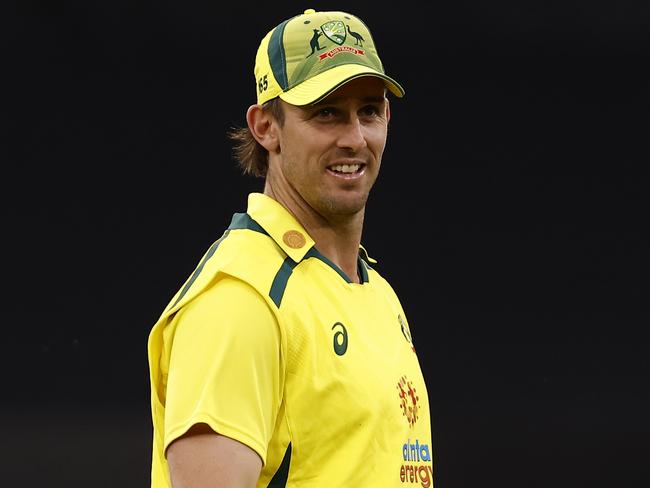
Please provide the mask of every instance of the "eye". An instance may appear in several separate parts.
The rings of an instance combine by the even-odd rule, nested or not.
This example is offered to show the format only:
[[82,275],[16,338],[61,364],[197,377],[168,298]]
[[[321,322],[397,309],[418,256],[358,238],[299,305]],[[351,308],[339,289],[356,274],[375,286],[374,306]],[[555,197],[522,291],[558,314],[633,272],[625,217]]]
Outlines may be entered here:
[[314,115],[318,118],[323,119],[330,119],[336,116],[338,112],[337,111],[334,107],[323,107],[316,111]]
[[376,105],[367,105],[361,108],[360,113],[363,116],[367,117],[371,117],[376,116],[380,114],[380,107]]

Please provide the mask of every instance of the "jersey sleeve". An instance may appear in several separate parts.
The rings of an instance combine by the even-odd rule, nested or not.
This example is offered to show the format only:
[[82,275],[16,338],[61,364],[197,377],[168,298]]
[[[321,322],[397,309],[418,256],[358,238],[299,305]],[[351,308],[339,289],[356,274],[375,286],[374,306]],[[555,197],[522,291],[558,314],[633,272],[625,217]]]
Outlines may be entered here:
[[265,465],[268,443],[271,438],[280,406],[284,379],[281,354],[281,340],[277,319],[263,298],[249,285],[233,277],[225,277],[180,310],[165,331],[165,342],[171,341],[166,396],[164,448],[165,452],[171,442],[181,436],[197,423],[206,423],[217,433],[239,441],[257,452]]

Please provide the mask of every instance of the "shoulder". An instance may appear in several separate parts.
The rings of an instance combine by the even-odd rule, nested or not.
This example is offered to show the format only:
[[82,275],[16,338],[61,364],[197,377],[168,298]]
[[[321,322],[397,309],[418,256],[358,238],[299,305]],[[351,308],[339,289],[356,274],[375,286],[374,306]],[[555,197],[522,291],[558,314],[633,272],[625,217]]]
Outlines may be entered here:
[[203,338],[207,340],[211,337],[218,337],[221,341],[228,337],[242,337],[247,340],[260,338],[269,334],[275,336],[277,332],[277,320],[266,299],[254,288],[249,284],[232,276],[222,275],[209,287],[195,297],[176,313],[172,323],[175,334],[182,333],[196,341],[197,338]]
[[[269,236],[263,233],[248,229],[229,229],[209,247],[197,264],[194,270],[179,289],[166,310],[166,314],[172,314],[210,290],[220,283],[219,289],[228,288],[235,292],[242,289],[241,285],[236,285],[236,281],[243,282],[263,296],[267,294],[274,277],[283,262],[285,257],[283,253]],[[237,279],[223,281],[228,276]]]
[[200,315],[210,318],[238,315],[243,317],[251,315],[255,316],[264,315],[273,315],[263,295],[249,283],[238,278],[227,274],[220,274],[215,278],[214,282],[183,307],[181,313],[186,316]]

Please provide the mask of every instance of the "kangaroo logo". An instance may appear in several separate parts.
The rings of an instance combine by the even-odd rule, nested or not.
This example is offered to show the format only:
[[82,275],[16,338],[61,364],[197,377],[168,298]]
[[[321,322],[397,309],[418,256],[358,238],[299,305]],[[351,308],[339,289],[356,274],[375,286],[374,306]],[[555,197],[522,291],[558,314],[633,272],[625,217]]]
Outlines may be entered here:
[[[350,26],[339,20],[334,20],[325,23],[320,27],[320,31],[312,28],[313,32],[310,42],[311,52],[305,57],[308,58],[318,51],[326,48],[327,46],[320,47],[319,39],[323,34],[329,40],[338,45],[318,55],[318,61],[329,59],[341,53],[347,53],[362,56],[366,54],[363,48],[364,39],[362,35],[351,30]],[[355,45],[343,45],[346,41],[348,32],[350,37],[355,39]]]
[[324,47],[320,47],[319,43],[319,39],[323,34],[317,29],[313,29],[313,35],[311,40],[310,41],[311,53],[305,57],[309,57],[314,54],[317,50],[321,50],[325,48]]

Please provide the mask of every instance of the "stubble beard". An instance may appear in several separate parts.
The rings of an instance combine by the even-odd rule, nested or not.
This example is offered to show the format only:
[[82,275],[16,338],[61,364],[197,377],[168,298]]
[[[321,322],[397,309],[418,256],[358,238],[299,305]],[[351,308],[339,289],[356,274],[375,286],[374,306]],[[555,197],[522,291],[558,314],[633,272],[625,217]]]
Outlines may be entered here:
[[323,195],[319,200],[318,205],[320,208],[320,213],[328,220],[332,222],[341,222],[348,221],[364,211],[369,195],[369,191],[361,195],[350,198],[343,198],[330,195]]

